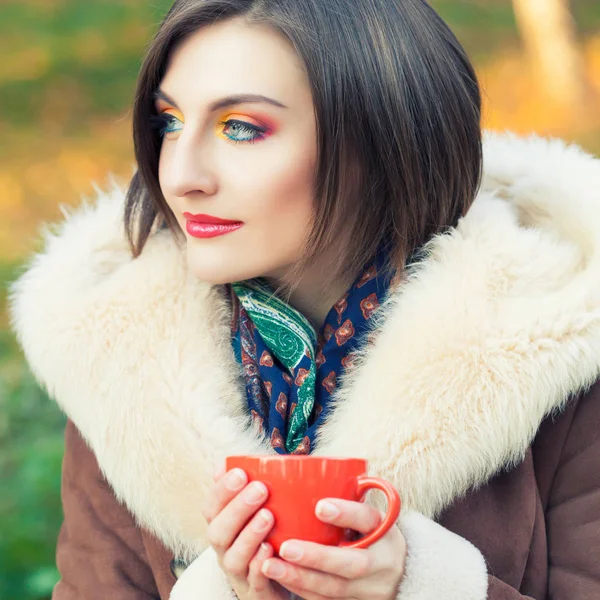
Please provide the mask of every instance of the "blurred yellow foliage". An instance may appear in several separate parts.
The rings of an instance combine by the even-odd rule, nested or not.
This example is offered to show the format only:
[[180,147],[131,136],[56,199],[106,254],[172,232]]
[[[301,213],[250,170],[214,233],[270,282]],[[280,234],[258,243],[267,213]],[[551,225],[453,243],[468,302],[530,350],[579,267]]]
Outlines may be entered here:
[[544,135],[559,136],[587,143],[586,136],[594,136],[598,139],[591,149],[600,150],[600,59],[600,35],[589,39],[584,49],[584,55],[587,79],[590,87],[587,103],[570,110],[562,105],[536,85],[534,73],[528,63],[518,51],[508,51],[492,60],[479,72],[484,90],[484,126],[497,130],[509,129],[522,134],[536,132]]
[[9,60],[0,61],[0,83],[12,81],[29,81],[37,79],[44,75],[47,71],[50,65],[50,59],[48,51],[41,46],[32,45],[19,51],[13,51]]
[[591,84],[597,91],[600,90],[600,34],[591,39],[587,45],[585,53],[586,62],[588,66],[588,76]]
[[87,29],[74,35],[70,45],[72,49],[73,54],[77,56],[78,62],[84,65],[89,66],[96,64],[100,64],[104,61],[109,50],[109,40],[103,32],[93,29]]
[[31,152],[28,162],[24,165],[21,157],[9,157],[0,164],[0,255],[4,261],[17,260],[30,251],[41,222],[60,218],[59,204],[76,204],[82,196],[92,195],[94,182],[102,187],[111,173],[126,180],[133,172],[133,154],[130,140],[123,130],[130,127],[130,123],[111,119],[90,125],[93,132],[87,139],[57,138],[51,135],[31,141]]
[[23,188],[20,181],[17,179],[15,174],[5,173],[0,172],[0,206],[2,206],[3,211],[8,210],[9,211],[22,208],[24,201],[24,197]]

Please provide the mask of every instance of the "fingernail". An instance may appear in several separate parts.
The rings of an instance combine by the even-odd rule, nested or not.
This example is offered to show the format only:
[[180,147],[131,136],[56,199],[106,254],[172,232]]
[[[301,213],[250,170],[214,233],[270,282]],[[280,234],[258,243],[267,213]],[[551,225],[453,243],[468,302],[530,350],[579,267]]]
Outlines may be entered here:
[[263,565],[262,570],[265,575],[272,578],[282,578],[285,574],[285,570],[284,566],[280,563],[271,561],[266,561]]
[[317,516],[326,519],[330,520],[335,518],[340,515],[340,511],[338,507],[330,502],[323,500],[318,502],[316,509]]
[[257,519],[253,525],[253,529],[258,532],[261,532],[265,530],[271,525],[272,519],[271,513],[267,509],[262,509],[257,515]]
[[247,480],[245,472],[240,469],[235,468],[227,474],[226,481],[225,483],[227,488],[232,491],[238,491],[246,484]]
[[284,542],[280,549],[280,556],[288,560],[296,561],[301,559],[303,555],[303,551],[302,547],[298,544],[294,542]]
[[259,555],[261,556],[265,556],[269,554],[271,549],[271,546],[267,543],[262,542],[264,543],[261,543]]
[[254,504],[263,499],[267,494],[267,488],[263,483],[259,482],[253,482],[248,488],[245,492],[244,498],[249,504]]

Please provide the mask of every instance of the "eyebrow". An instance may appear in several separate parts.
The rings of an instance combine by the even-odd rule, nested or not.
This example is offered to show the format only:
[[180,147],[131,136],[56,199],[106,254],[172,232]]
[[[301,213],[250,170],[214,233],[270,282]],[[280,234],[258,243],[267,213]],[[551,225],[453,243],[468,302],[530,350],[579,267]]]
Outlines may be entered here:
[[[276,100],[263,95],[251,94],[237,94],[233,95],[227,96],[212,102],[209,106],[210,113],[229,106],[247,103],[267,103],[282,108],[288,108],[287,106]],[[162,100],[167,103],[180,110],[175,101],[162,90],[158,89],[154,94],[154,100]]]

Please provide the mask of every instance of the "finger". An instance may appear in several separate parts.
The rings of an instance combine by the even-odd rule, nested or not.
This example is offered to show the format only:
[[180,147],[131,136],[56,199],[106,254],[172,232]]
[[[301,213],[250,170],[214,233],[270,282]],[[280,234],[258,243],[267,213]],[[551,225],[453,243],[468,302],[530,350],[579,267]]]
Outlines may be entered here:
[[[360,598],[371,600],[375,598],[390,598],[390,590],[394,589],[395,584],[389,582],[384,580],[374,582],[370,580],[366,582],[357,582],[356,586],[352,583],[350,584],[351,590],[341,596],[323,595],[323,590],[321,589],[314,591],[291,584],[286,584],[284,588],[302,600],[330,600],[334,599],[345,600],[357,600]],[[283,586],[280,582],[275,582],[275,585]],[[393,598],[396,598],[397,593],[393,593]]]
[[245,487],[248,482],[247,474],[242,470],[237,468],[230,471],[224,476],[216,482],[211,491],[207,496],[202,508],[202,513],[209,524],[234,497]]
[[261,544],[274,525],[274,519],[272,513],[266,509],[262,509],[257,512],[249,523],[243,529],[229,548],[225,553],[222,560],[223,567],[226,572],[238,578],[246,578],[249,571],[249,564],[260,549]]
[[290,587],[284,587],[287,591],[294,595],[293,597],[303,600],[332,600],[331,596],[324,596],[318,593],[313,593],[290,585]]
[[270,558],[263,563],[262,571],[264,575],[282,585],[289,590],[293,587],[302,598],[307,599],[307,593],[324,596],[326,598],[348,598],[352,596],[352,589],[353,582],[345,578],[327,573],[288,564],[284,561],[274,558]]
[[[331,597],[324,596],[320,594],[311,592],[290,586],[285,588],[287,590],[292,594],[293,594],[295,598],[300,598],[303,600],[332,600]],[[303,596],[300,595],[303,594]]]
[[248,485],[229,502],[214,518],[210,523],[207,532],[208,540],[218,554],[222,555],[229,549],[240,532],[267,499],[268,491],[264,483],[255,481]]
[[369,551],[365,549],[361,549],[327,546],[315,543],[295,540],[283,542],[279,553],[281,557],[290,563],[306,569],[316,570],[327,574],[334,575],[353,580],[367,577],[373,573],[375,568],[374,560]]
[[270,580],[262,573],[262,566],[264,561],[272,557],[274,553],[272,546],[267,543],[262,543],[260,546],[258,551],[250,562],[248,572],[248,583],[251,589],[256,592],[262,592],[266,590],[270,584]]
[[381,523],[383,519],[382,515],[378,510],[366,503],[350,501],[338,499],[324,499],[317,503],[315,514],[322,521],[343,528],[348,528],[364,534],[372,533]]
[[225,475],[227,471],[226,470],[225,464],[221,462],[217,466],[213,475],[213,479],[216,483],[217,482]]

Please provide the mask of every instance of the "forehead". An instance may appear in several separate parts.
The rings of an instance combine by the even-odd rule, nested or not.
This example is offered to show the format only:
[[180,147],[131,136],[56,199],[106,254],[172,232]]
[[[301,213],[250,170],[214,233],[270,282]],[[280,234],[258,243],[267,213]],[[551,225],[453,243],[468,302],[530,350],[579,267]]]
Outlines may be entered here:
[[287,39],[276,31],[264,26],[249,26],[237,19],[206,26],[185,38],[172,52],[161,87],[182,102],[189,98],[200,102],[233,93],[253,93],[271,96],[288,105],[300,101],[311,100],[308,80],[303,64]]

